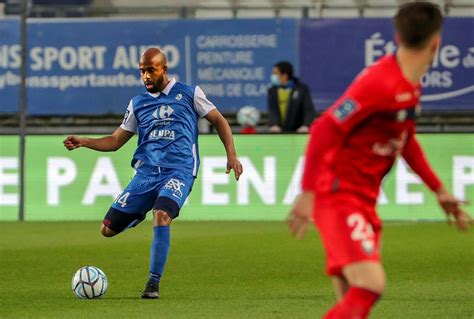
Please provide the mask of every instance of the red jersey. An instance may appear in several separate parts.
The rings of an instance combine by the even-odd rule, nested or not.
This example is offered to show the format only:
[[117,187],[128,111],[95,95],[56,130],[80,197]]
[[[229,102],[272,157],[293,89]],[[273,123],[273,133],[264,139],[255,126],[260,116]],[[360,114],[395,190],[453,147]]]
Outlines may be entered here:
[[303,179],[303,190],[316,191],[317,197],[338,191],[348,192],[371,203],[375,203],[384,177],[392,167],[398,155],[403,155],[409,164],[432,189],[438,188],[441,183],[430,169],[415,137],[415,115],[419,111],[420,85],[414,85],[405,78],[397,62],[395,55],[390,55],[382,58],[377,62],[360,73],[342,96],[313,124]]

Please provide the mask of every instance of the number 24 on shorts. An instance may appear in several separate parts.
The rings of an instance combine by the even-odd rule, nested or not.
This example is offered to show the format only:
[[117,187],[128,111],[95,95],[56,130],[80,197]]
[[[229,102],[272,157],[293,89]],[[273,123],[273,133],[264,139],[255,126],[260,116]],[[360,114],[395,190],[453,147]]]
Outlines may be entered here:
[[372,227],[361,214],[357,213],[353,213],[347,217],[347,225],[353,229],[351,233],[351,240],[358,241],[372,239],[374,236],[374,232]]

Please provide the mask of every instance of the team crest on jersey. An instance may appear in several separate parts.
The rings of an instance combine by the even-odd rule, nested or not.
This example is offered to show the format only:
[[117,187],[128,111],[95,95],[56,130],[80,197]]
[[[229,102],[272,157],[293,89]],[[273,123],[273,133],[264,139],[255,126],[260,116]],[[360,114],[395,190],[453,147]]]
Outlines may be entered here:
[[367,255],[371,255],[374,254],[375,250],[375,245],[374,240],[370,239],[365,239],[360,242],[362,249]]
[[350,99],[345,99],[347,100],[342,101],[342,103],[334,109],[332,113],[335,118],[341,122],[345,120],[353,114],[359,107],[359,105],[354,101]]
[[175,99],[178,101],[180,101],[182,98],[182,94],[180,93],[176,95]]
[[173,178],[171,178],[166,184],[164,187],[164,189],[170,190],[172,192],[172,196],[181,199],[183,195],[182,188],[182,187],[186,185],[181,181],[177,179]]

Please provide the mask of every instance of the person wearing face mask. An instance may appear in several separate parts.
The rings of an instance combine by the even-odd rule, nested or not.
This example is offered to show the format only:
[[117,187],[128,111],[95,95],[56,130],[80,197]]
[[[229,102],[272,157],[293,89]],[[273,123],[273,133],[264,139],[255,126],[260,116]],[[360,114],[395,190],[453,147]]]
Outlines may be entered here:
[[298,78],[293,75],[293,67],[291,63],[286,61],[280,61],[274,65],[271,77],[271,86],[268,91],[268,109],[270,132],[275,133],[287,132],[308,133],[308,128],[315,117],[315,110],[308,86],[302,83]]

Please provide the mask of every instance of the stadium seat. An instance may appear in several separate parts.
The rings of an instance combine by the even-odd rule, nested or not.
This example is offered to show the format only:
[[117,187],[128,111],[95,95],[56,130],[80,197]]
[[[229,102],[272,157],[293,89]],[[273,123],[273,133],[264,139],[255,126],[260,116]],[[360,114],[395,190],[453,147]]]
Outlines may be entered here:
[[76,6],[90,5],[92,2],[92,0],[33,0],[32,3],[34,5],[40,5],[48,6],[62,5],[60,6],[67,5],[78,5]]
[[[94,7],[106,8],[111,7],[110,15],[121,16],[146,16],[160,18],[181,18],[185,17],[206,18],[256,18],[291,17],[295,18],[308,17],[317,18],[346,17],[350,18],[363,16],[368,17],[391,17],[398,6],[411,0],[161,0],[157,6],[157,0],[62,0],[31,0],[34,5],[46,6],[55,5],[75,5],[79,6],[90,5]],[[474,0],[429,0],[440,5],[449,16],[473,16]],[[18,4],[20,0],[0,0],[0,3],[6,2],[4,12],[12,14],[18,14]],[[68,10],[44,11],[43,7],[39,14],[50,13],[54,16],[68,16],[77,11],[81,14],[80,10]]]
[[352,18],[359,17],[360,15],[360,10],[357,8],[345,8],[331,7],[329,8],[323,8],[321,12],[321,17],[324,18]]
[[450,0],[449,3],[454,6],[461,5],[469,6],[473,6],[474,4],[474,2],[471,0]]
[[[456,17],[454,16],[463,17],[473,17],[474,15],[474,6],[472,7],[457,7],[453,6],[448,8],[448,16],[451,16]],[[471,35],[473,31],[474,30],[471,30]]]
[[284,1],[284,4],[288,6],[296,6],[307,7],[311,7],[315,6],[317,1],[311,0],[298,0],[288,1]]
[[[137,0],[133,1],[125,0],[95,0],[93,5],[107,5],[121,7],[157,7],[157,1],[151,0]],[[158,6],[167,7],[192,6],[189,1],[177,0],[171,1],[173,0],[161,0]]]
[[280,9],[279,12],[278,16],[281,17],[295,18],[299,18],[303,17],[303,8],[287,8],[285,9]]
[[235,18],[234,10],[235,11],[232,7],[232,0],[202,0],[200,1],[195,1],[196,5],[196,9],[194,13],[195,18],[201,19],[202,18],[212,18],[210,19],[219,18]]
[[274,2],[271,0],[241,0],[236,3],[238,7],[236,16],[239,18],[274,18],[276,15],[274,10],[275,6]]
[[236,5],[240,7],[258,7],[273,8],[281,3],[279,3],[279,1],[265,0],[241,0],[236,2]]
[[227,18],[232,18],[234,17],[234,13],[232,9],[218,9],[204,8],[200,7],[195,10],[194,14],[195,18],[202,19],[211,19],[218,18],[222,19]]
[[233,1],[231,0],[203,0],[199,1],[195,1],[197,6],[201,7],[211,7],[209,8],[218,7],[229,7],[229,8],[233,6]]
[[366,17],[392,17],[396,14],[397,9],[394,5],[394,7],[373,7],[365,8],[363,11],[363,16]]
[[239,18],[274,18],[275,16],[275,10],[271,9],[258,9],[254,8],[250,9],[251,8],[246,8],[244,9],[237,9],[237,15],[235,15]]

